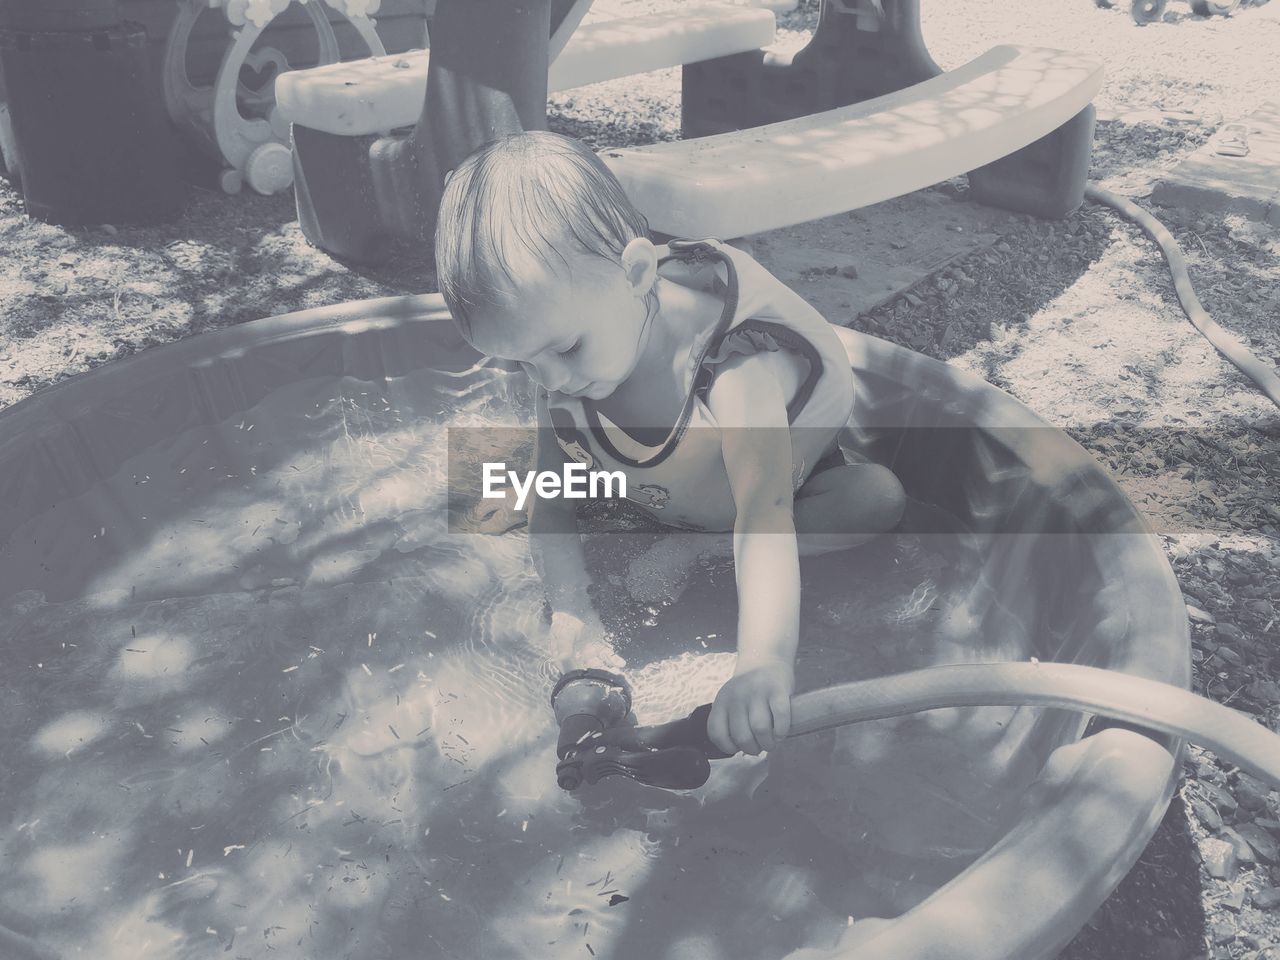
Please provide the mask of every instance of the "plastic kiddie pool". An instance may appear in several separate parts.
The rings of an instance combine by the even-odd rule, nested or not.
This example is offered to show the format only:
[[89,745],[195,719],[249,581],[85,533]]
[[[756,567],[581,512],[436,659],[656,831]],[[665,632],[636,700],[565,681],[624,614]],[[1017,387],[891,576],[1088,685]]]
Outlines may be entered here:
[[[771,758],[722,760],[705,788],[682,795],[611,780],[569,795],[555,787],[550,669],[537,644],[545,629],[524,535],[450,532],[445,454],[501,455],[503,432],[443,430],[528,422],[524,380],[478,365],[435,296],[368,301],[262,320],[153,350],[48,389],[0,415],[0,636],[5,684],[0,758],[7,882],[0,894],[0,938],[31,955],[153,956],[775,958],[806,948],[855,957],[1047,958],[1073,936],[1136,860],[1171,796],[1177,746],[1119,728],[1085,731],[1089,718],[1062,710],[970,707],[860,725],[790,741]],[[806,609],[798,676],[801,689],[935,663],[1038,659],[1085,663],[1187,686],[1190,650],[1179,591],[1159,545],[1118,489],[1075,443],[981,380],[874,338],[862,339],[857,424],[843,439],[847,450],[891,465],[916,503],[914,529],[806,569]],[[641,723],[669,719],[710,697],[732,658],[732,576],[713,566],[692,580],[680,601],[642,605],[625,651]],[[620,596],[631,574],[608,563],[605,533],[587,545]]]

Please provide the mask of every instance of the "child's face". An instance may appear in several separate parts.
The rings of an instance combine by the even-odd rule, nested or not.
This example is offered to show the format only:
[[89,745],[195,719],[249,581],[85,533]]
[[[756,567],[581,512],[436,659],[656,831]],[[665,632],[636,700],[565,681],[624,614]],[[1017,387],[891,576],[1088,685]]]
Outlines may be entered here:
[[501,359],[518,362],[533,379],[549,391],[599,400],[609,396],[636,369],[647,312],[645,302],[618,265],[597,261],[580,268],[576,263],[572,279],[551,272],[509,294],[505,303],[475,310],[468,339],[479,352]]

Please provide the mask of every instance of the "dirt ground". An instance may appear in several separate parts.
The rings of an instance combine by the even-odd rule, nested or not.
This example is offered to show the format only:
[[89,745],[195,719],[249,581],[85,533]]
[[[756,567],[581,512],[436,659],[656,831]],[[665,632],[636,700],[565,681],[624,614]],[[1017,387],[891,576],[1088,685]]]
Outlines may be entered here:
[[[1062,222],[1003,217],[986,239],[889,301],[865,310],[824,300],[829,318],[976,371],[1076,438],[1104,464],[1159,532],[1181,584],[1193,625],[1195,689],[1280,730],[1280,424],[1277,411],[1191,328],[1180,311],[1160,252],[1133,227],[1103,208],[1087,205]],[[195,187],[183,219],[160,227],[103,226],[71,230],[28,221],[18,192],[0,180],[0,409],[50,384],[163,343],[259,317],[359,298],[434,289],[426,252],[374,270],[354,271],[309,246],[300,233],[291,196],[223,195],[207,185]],[[1280,230],[1233,218],[1154,207],[1144,199],[1152,179],[1205,142],[1217,126],[1277,96],[1274,65],[1280,61],[1280,3],[1243,8],[1230,18],[1199,19],[1175,1],[1164,23],[1136,27],[1126,8],[1100,9],[1089,0],[923,0],[924,37],[939,64],[951,68],[1001,41],[1085,50],[1107,62],[1108,78],[1100,98],[1092,177],[1145,201],[1179,239],[1206,309],[1261,357],[1280,364]],[[1063,955],[1068,960],[1219,958],[1280,959],[1280,797],[1211,755],[1191,750],[1178,796],[1141,862]],[[678,76],[670,71],[557,95],[551,125],[600,147],[678,136]],[[816,20],[816,0],[781,18],[782,44],[799,45]],[[684,0],[601,0],[598,16],[679,7]],[[963,181],[936,187],[932,199],[965,204]]]

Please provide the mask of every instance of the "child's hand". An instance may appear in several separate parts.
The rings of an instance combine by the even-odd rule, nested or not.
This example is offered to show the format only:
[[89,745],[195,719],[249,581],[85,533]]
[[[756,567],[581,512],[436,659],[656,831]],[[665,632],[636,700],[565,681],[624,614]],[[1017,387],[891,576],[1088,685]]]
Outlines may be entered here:
[[586,620],[567,612],[560,611],[553,613],[549,633],[549,656],[564,670],[594,667],[616,671],[626,664],[616,653],[606,639],[606,631],[603,623],[593,611],[586,614]]
[[772,749],[778,741],[786,737],[790,729],[790,700],[794,685],[794,668],[789,660],[769,659],[740,669],[717,693],[708,722],[708,736],[723,751],[734,753],[740,750],[751,755]]

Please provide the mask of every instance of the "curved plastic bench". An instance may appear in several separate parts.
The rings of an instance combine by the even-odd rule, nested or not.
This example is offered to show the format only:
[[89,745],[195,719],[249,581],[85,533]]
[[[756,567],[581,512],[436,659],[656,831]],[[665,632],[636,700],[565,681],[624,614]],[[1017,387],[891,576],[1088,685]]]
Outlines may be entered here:
[[674,236],[733,238],[856,209],[917,190],[994,162],[1051,133],[1087,108],[1102,84],[1103,68],[1097,61],[1053,49],[999,46],[966,65],[894,93],[849,106],[758,127],[694,139],[603,151],[602,156],[655,230]]
[[[660,14],[587,23],[577,27],[549,69],[549,89],[555,91],[759,49],[774,41],[775,17],[769,10],[710,2],[682,11],[679,17]],[[290,122],[330,134],[349,136],[382,134],[415,124],[425,99],[430,50],[419,50],[396,56],[374,57],[281,74],[275,86],[276,104],[281,116]]]

